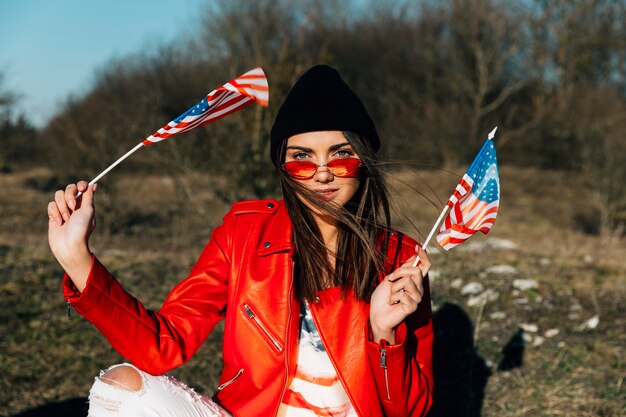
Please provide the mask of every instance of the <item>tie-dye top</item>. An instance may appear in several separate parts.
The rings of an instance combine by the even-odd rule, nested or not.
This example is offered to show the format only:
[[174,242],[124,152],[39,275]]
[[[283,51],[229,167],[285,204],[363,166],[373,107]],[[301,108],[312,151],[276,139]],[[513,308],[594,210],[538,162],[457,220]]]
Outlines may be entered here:
[[307,302],[302,303],[300,315],[300,338],[296,374],[284,395],[278,413],[278,417],[314,417],[318,416],[349,417],[356,417],[357,415],[347,395],[327,354],[315,324]]

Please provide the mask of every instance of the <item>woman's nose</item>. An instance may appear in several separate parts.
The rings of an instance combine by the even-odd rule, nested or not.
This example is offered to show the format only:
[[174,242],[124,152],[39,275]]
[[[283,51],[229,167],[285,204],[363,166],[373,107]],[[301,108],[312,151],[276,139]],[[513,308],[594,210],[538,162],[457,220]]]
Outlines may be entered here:
[[314,177],[315,181],[323,183],[326,183],[331,181],[334,179],[334,175],[330,171],[326,165],[322,165],[318,167]]

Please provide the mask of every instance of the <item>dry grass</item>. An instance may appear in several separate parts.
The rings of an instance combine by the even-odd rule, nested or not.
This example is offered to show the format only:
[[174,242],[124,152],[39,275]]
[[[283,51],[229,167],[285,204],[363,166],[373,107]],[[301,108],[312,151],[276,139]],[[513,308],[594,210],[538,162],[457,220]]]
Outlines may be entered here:
[[[503,189],[501,212],[489,239],[505,239],[516,243],[517,249],[456,250],[445,254],[433,248],[432,292],[436,314],[444,305],[454,305],[469,319],[472,355],[484,366],[486,381],[468,388],[479,393],[484,389],[482,416],[626,416],[626,390],[623,380],[626,373],[626,243],[623,238],[592,236],[582,231],[594,206],[594,195],[582,181],[574,181],[561,173],[507,168],[501,170]],[[0,415],[11,415],[36,406],[86,395],[96,371],[122,359],[82,317],[66,318],[66,307],[59,288],[62,272],[47,249],[45,205],[52,192],[40,190],[49,186],[51,174],[42,169],[0,175],[2,215],[0,225]],[[98,192],[99,226],[92,248],[129,289],[151,307],[157,309],[169,289],[185,274],[208,238],[210,230],[227,210],[227,205],[211,192],[215,183],[199,175],[179,180],[196,196],[192,207],[173,179],[165,178],[116,178],[115,195],[107,195],[106,180]],[[395,200],[406,216],[398,221],[398,227],[416,236],[412,221],[425,236],[440,210],[426,200],[445,200],[464,169],[445,171],[395,171],[392,182],[397,192]],[[209,394],[215,389],[220,366],[220,329],[216,331],[191,362],[173,374]],[[522,366],[509,371],[497,371],[503,347],[521,325],[527,329]],[[471,297],[460,291],[469,282],[479,282],[498,296],[471,306]],[[520,290],[513,287],[514,278],[532,278],[539,284],[537,289]],[[489,273],[489,268],[500,264],[516,268],[508,274]],[[594,329],[581,329],[581,324],[597,314],[600,324]],[[489,240],[478,235],[465,245],[481,244]],[[115,222],[125,233],[106,233]],[[548,338],[546,331],[558,328],[557,334]]]

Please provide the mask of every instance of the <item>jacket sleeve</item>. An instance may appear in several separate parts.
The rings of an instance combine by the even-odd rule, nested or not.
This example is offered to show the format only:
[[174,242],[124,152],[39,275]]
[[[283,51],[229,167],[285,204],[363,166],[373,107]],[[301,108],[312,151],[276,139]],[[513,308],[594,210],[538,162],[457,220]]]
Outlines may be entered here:
[[187,278],[174,287],[158,312],[148,310],[140,301],[129,294],[113,276],[95,257],[86,286],[82,293],[78,291],[66,273],[63,284],[64,295],[77,311],[95,325],[121,355],[144,371],[156,375],[166,372],[188,361],[201,345],[219,320],[224,318],[228,295],[228,288],[230,235],[228,231],[233,221],[233,216],[226,215],[224,224],[213,230],[209,241]]
[[395,330],[396,345],[389,345],[385,340],[373,341],[371,331],[366,347],[381,403],[387,417],[406,416],[412,417],[425,416],[432,405],[433,383],[432,356],[433,336],[431,303],[428,278],[424,278],[424,296],[416,311],[405,319]]

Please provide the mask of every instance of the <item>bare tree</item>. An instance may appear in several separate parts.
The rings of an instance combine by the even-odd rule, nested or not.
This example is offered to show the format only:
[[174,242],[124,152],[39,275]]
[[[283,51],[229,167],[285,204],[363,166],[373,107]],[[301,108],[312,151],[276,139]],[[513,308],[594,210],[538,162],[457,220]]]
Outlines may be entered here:
[[[543,65],[542,90],[551,100],[551,113],[543,125],[544,143],[555,151],[553,165],[570,169],[580,169],[595,186],[598,212],[597,229],[605,234],[623,233],[626,205],[624,201],[626,190],[626,173],[623,168],[626,163],[626,138],[623,133],[626,121],[626,109],[623,71],[626,56],[625,29],[626,9],[624,1],[594,0],[582,0],[572,1],[536,1],[535,25],[542,37],[535,56]],[[564,160],[569,164],[558,163]]]

